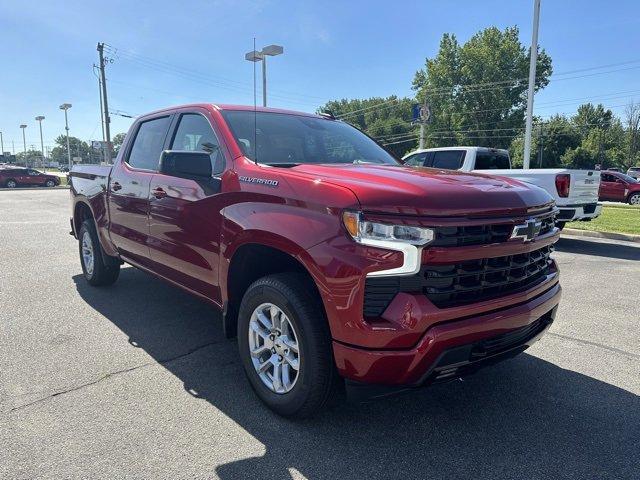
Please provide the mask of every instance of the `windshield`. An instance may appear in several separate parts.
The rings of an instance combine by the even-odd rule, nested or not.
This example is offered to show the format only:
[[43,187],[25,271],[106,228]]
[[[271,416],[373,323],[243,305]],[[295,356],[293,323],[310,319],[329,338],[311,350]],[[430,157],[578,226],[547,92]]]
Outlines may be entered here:
[[343,122],[321,118],[298,115],[266,112],[240,111],[230,111],[221,112],[245,156],[253,160],[259,163],[273,165],[318,164],[336,164],[369,163],[398,165],[399,163],[385,150],[357,129]]
[[636,183],[640,183],[639,181],[632,177],[622,173],[619,173],[618,176],[620,178],[624,181],[628,183],[632,183],[634,184]]

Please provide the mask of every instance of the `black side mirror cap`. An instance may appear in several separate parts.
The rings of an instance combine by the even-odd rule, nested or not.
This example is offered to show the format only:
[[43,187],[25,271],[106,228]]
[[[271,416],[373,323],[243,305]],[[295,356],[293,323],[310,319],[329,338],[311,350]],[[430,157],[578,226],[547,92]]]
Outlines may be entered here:
[[212,178],[212,168],[210,156],[207,152],[199,151],[164,150],[161,155],[159,172],[166,175],[190,179]]

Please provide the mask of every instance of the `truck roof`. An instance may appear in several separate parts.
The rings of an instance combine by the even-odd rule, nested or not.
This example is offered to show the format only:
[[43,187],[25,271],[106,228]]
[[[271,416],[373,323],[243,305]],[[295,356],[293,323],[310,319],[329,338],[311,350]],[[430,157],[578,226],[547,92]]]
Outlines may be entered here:
[[448,147],[438,147],[418,149],[411,151],[410,154],[419,153],[427,151],[432,151],[455,150],[467,150],[490,151],[496,151],[506,153],[509,151],[505,149],[500,149],[491,147],[473,146],[450,146]]
[[267,107],[248,105],[219,104],[213,103],[193,103],[189,104],[179,105],[168,107],[151,112],[146,113],[139,117],[145,117],[149,115],[166,112],[170,112],[181,109],[198,107],[203,108],[212,108],[222,111],[250,111],[265,112],[286,114],[322,118],[327,118],[320,115],[304,112],[282,109]]

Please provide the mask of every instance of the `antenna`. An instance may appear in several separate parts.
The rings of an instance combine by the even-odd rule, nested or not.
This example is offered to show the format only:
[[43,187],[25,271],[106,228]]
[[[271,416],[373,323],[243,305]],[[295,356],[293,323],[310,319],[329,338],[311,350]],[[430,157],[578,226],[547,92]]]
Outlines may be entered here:
[[[257,108],[256,103],[257,105],[256,94],[256,63],[254,60],[253,65],[253,89],[254,111],[254,160],[257,166],[258,163],[257,160],[258,153],[257,142]],[[256,40],[254,36],[253,41],[253,51],[256,52]]]

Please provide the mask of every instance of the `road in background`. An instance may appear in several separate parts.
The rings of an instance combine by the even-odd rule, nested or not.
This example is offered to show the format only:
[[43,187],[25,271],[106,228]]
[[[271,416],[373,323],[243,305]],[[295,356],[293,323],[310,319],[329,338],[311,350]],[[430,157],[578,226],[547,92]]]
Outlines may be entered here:
[[459,382],[436,386],[407,395],[362,405],[340,405],[313,419],[297,423],[274,416],[253,395],[238,360],[235,343],[222,338],[219,313],[185,293],[133,268],[124,268],[115,286],[96,290],[82,279],[76,242],[69,234],[69,191],[24,190],[0,193],[0,478],[301,478],[462,478],[637,479],[640,466],[640,324],[638,320],[640,273],[640,246],[563,238],[556,247],[564,291],[558,318],[547,335],[524,354]]

